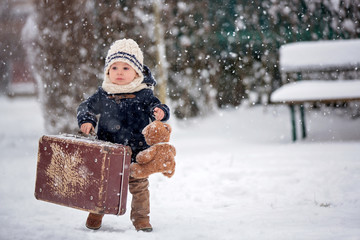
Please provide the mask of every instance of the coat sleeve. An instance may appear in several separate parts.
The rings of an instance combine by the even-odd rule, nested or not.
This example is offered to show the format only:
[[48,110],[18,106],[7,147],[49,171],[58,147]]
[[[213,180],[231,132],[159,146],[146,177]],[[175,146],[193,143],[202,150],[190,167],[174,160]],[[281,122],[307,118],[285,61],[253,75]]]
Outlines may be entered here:
[[150,102],[149,101],[150,111],[150,117],[153,122],[155,119],[154,115],[153,114],[154,109],[157,107],[163,110],[165,114],[164,119],[163,117],[162,121],[166,121],[169,120],[170,116],[170,111],[169,107],[165,104],[162,104],[158,98],[154,96],[152,91],[150,89],[148,92],[148,98]]
[[96,115],[100,114],[100,94],[101,96],[100,89],[94,94],[80,104],[77,110],[77,118],[79,127],[84,123],[91,123],[94,127],[95,128],[97,124],[97,120]]
[[170,111],[169,107],[165,104],[160,104],[158,107],[164,111],[165,115],[163,119],[162,120],[162,121],[166,121],[169,120],[170,116]]

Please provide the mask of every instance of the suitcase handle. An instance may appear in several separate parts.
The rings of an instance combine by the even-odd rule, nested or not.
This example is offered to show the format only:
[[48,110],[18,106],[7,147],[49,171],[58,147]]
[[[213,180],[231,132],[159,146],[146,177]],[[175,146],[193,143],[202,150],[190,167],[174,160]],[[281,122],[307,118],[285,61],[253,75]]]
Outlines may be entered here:
[[91,129],[90,133],[88,134],[83,133],[80,129],[78,132],[78,135],[85,137],[95,137],[95,139],[97,139],[97,135],[95,131],[93,130],[95,129]]
[[94,136],[96,137],[97,140],[97,134],[96,133],[94,129],[92,128],[89,135]]

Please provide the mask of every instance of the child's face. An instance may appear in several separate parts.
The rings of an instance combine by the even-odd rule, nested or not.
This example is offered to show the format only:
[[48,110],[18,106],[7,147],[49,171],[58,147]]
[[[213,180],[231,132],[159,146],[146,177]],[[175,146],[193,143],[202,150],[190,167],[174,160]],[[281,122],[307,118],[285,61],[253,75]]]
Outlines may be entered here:
[[136,72],[129,64],[122,62],[115,62],[110,66],[109,73],[109,78],[111,82],[111,83],[119,85],[125,85],[130,83],[136,78],[138,74]]

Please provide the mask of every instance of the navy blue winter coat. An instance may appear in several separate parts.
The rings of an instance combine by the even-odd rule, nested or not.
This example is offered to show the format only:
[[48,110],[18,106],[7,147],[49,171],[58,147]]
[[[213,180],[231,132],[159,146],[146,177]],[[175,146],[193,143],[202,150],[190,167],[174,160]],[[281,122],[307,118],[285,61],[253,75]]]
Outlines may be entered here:
[[[145,126],[149,124],[154,119],[153,112],[154,108],[158,107],[164,111],[165,115],[163,121],[169,120],[170,112],[168,106],[161,103],[159,99],[155,97],[151,89],[144,89],[138,92],[133,93],[113,94],[109,94],[99,87],[96,93],[80,104],[77,111],[77,116],[79,127],[84,123],[91,123],[95,128],[98,123],[98,132],[97,130],[98,139],[130,146],[133,152],[132,160],[134,163],[137,153],[149,147],[146,143],[144,137],[141,133]],[[151,75],[145,75],[144,82],[154,81]],[[157,83],[153,82],[150,84],[154,85]],[[99,115],[99,120],[97,120],[97,115]]]

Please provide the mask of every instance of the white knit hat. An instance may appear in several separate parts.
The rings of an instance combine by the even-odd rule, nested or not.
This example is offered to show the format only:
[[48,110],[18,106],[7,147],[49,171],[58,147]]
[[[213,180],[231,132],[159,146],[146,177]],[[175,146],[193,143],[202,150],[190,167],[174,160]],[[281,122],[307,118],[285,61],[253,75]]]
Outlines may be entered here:
[[124,62],[130,65],[139,75],[143,80],[143,54],[137,43],[131,39],[122,39],[114,42],[109,49],[105,60],[104,75],[104,81],[108,77],[109,67],[114,63],[119,61]]

